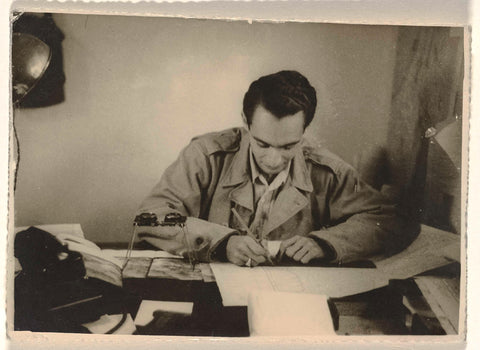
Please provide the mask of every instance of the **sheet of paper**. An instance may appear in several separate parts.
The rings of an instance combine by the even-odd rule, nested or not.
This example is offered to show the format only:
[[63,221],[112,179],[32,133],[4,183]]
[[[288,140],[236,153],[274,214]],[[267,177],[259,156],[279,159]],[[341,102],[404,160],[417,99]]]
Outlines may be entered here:
[[130,258],[124,268],[123,267],[122,276],[124,278],[146,278],[151,264],[153,260],[150,258]]
[[174,259],[158,258],[153,260],[148,273],[148,278],[165,278],[183,280],[203,280],[202,273],[197,264],[193,270],[189,262],[184,260]]
[[[215,277],[208,263],[198,263],[195,270],[191,272],[191,267],[187,262],[183,261],[173,260],[174,264],[174,271],[164,271],[173,265],[171,261],[166,264],[162,264],[160,261],[155,263],[154,268],[158,271],[153,271],[150,275],[149,272],[150,268],[154,259],[145,257],[134,257],[129,259],[122,272],[122,278],[140,278],[155,277],[160,278],[163,276],[168,274],[167,278],[190,279],[198,280],[199,278],[197,269],[201,271],[201,276],[204,282],[215,282]],[[184,271],[179,277],[178,275],[180,270]],[[193,275],[193,278],[188,277]]]
[[248,319],[250,336],[315,336],[336,335],[334,328],[330,311],[328,304],[328,299],[325,295],[305,294],[278,292],[260,291],[256,291],[249,294],[248,303]]
[[211,268],[209,264],[207,263],[200,263],[202,264],[198,264],[198,266],[201,271],[204,283],[205,282],[216,282],[215,277]]
[[71,234],[61,233],[56,236],[56,237],[62,244],[67,246],[69,250],[91,255],[96,256],[100,258],[110,262],[120,267],[123,267],[123,260],[106,254],[94,243],[82,237],[76,236]]
[[364,292],[387,285],[390,279],[405,279],[435,268],[451,263],[451,256],[456,256],[455,252],[460,252],[460,236],[427,226],[422,225],[422,230],[418,238],[404,251],[394,256],[375,262],[377,269],[294,266],[289,267],[273,266],[263,266],[252,268],[241,267],[227,263],[210,263],[222,296],[224,306],[246,305],[248,294],[254,290],[276,291],[302,293],[324,294],[331,297],[342,297]]
[[[447,264],[451,262],[450,256],[458,256],[460,253],[460,236],[428,226],[422,225],[421,233],[413,243],[405,250],[389,258],[375,262],[376,266],[380,270],[391,279],[405,279],[421,273]],[[456,251],[458,255],[454,254]]]
[[19,227],[15,227],[15,233],[28,229],[31,226],[33,226],[50,233],[55,236],[59,234],[70,234],[75,236],[84,237],[84,234],[81,227],[80,223],[74,223],[72,224],[54,224],[38,225],[34,225]]
[[120,266],[110,261],[96,255],[91,255],[87,253],[82,253],[82,257],[83,263],[85,267],[87,277],[97,278],[118,286],[122,287],[122,279],[121,264]]
[[224,306],[242,306],[247,305],[249,293],[258,290],[297,293],[323,294],[332,297],[341,297],[365,292],[388,284],[388,280],[382,273],[375,269],[345,268],[300,267],[263,266],[252,268],[241,267],[228,263],[211,263],[210,265],[214,274],[221,293]]
[[273,241],[267,240],[267,247],[270,257],[276,257],[279,251],[280,247],[282,241]]
[[452,260],[453,261],[460,262],[461,256],[461,254],[460,243],[454,243],[447,246],[440,251],[440,253],[448,259]]
[[182,302],[162,301],[146,300],[142,300],[134,322],[138,326],[145,326],[153,320],[155,311],[161,311],[178,313],[188,315],[192,313],[193,307],[193,302]]

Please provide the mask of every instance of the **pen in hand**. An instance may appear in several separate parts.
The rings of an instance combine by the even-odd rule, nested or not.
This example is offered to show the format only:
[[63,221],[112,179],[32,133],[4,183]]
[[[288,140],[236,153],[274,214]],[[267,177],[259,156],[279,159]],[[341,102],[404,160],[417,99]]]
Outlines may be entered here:
[[270,257],[269,253],[265,243],[264,245],[264,240],[259,240],[253,233],[249,228],[248,226],[238,213],[235,208],[231,208],[231,210],[234,215],[242,227],[242,228],[247,234],[249,236],[253,239],[261,246],[265,249],[267,253],[266,258],[269,264],[273,266],[273,262]]

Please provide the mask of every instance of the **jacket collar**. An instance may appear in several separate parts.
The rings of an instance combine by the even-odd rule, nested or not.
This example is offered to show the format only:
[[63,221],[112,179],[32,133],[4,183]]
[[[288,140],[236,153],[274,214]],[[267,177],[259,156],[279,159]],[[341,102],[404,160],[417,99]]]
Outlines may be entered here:
[[[248,181],[252,182],[249,164],[249,154],[250,142],[247,129],[241,128],[241,138],[238,150],[235,154],[222,182],[222,186],[226,187],[238,185]],[[303,191],[308,192],[314,191],[310,176],[310,172],[307,166],[303,152],[302,144],[298,149],[297,152],[292,160],[290,172],[291,174],[291,185]]]
[[249,172],[249,168],[248,161],[250,143],[249,142],[248,132],[244,128],[240,128],[240,135],[241,139],[240,141],[238,150],[235,154],[231,163],[225,174],[222,184],[224,187],[235,186],[245,182],[250,179]]
[[311,180],[310,173],[310,169],[308,169],[305,157],[303,151],[303,141],[301,146],[297,148],[297,153],[294,157],[292,163],[290,173],[291,171],[291,177],[292,185],[300,190],[307,192],[313,192],[313,186]]

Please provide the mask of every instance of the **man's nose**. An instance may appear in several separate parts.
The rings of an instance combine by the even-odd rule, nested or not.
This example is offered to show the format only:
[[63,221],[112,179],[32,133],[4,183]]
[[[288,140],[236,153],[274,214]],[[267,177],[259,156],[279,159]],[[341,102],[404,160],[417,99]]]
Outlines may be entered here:
[[283,156],[282,151],[273,147],[270,147],[267,155],[268,165],[271,167],[275,167],[281,165],[283,161]]

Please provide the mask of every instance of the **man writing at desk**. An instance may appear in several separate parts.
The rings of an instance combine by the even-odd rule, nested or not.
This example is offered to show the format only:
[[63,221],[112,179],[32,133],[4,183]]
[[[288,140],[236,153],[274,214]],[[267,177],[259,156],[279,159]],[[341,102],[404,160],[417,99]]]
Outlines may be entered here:
[[139,236],[154,245],[169,252],[186,256],[190,252],[200,261],[228,261],[241,266],[253,266],[265,263],[269,258],[265,240],[282,241],[279,253],[303,264],[319,259],[326,262],[339,263],[362,259],[370,255],[387,251],[405,243],[409,238],[399,230],[400,224],[393,206],[387,203],[381,194],[361,181],[353,168],[323,148],[308,141],[304,136],[305,129],[313,119],[317,103],[316,92],[305,77],[295,71],[283,71],[260,78],[252,83],[244,97],[242,116],[246,128],[234,128],[197,137],[181,152],[177,160],[167,168],[160,181],[142,204],[140,212],[154,212],[161,221],[169,213],[178,213],[187,217],[186,228],[168,226],[138,227]]

